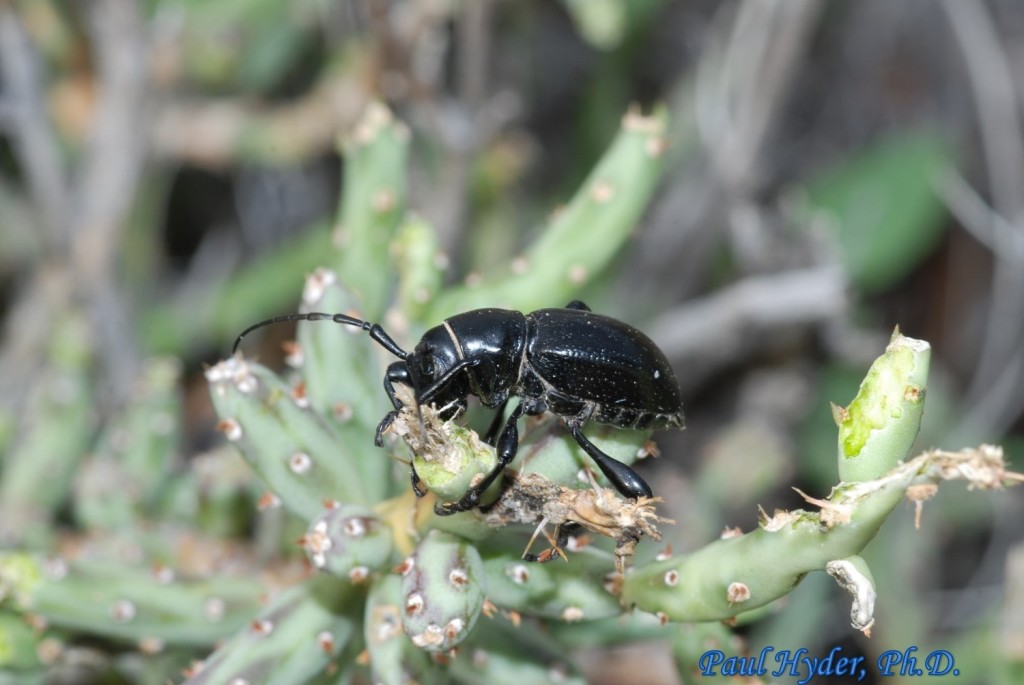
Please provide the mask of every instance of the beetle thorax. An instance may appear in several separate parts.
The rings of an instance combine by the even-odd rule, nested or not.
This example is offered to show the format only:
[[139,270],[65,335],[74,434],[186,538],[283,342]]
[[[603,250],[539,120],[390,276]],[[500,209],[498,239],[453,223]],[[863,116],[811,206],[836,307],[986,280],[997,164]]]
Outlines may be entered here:
[[442,327],[448,335],[453,349],[468,363],[467,372],[471,393],[477,396],[485,406],[494,407],[506,400],[519,384],[526,344],[526,318],[520,312],[498,309],[481,309],[454,316],[444,322]]

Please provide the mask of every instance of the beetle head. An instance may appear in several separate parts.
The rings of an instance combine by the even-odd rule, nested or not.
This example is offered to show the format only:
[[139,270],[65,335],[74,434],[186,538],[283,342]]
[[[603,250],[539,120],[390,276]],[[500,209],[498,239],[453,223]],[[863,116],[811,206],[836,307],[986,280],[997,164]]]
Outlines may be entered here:
[[442,325],[429,330],[405,360],[418,402],[431,403],[440,408],[450,405],[460,405],[464,409],[466,398],[470,391],[466,374],[460,370],[465,366],[454,343]]

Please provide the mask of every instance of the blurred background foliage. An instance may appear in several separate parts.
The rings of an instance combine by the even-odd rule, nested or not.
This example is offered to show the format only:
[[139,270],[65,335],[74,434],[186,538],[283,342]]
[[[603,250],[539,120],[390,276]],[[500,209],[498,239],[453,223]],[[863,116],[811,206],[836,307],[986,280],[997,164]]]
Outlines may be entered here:
[[[448,283],[468,283],[511,269],[536,230],[587,176],[630,107],[665,107],[671,119],[666,171],[650,207],[611,269],[586,276],[581,299],[648,331],[669,355],[684,389],[688,431],[658,437],[663,457],[646,468],[678,526],[671,535],[677,548],[699,547],[726,526],[753,527],[755,509],[800,506],[791,484],[821,497],[831,484],[835,434],[827,402],[846,403],[895,325],[936,350],[921,448],[1002,442],[1019,467],[1024,394],[1024,6],[1014,0],[732,0],[82,0],[6,0],[0,4],[0,449],[4,454],[0,505],[3,545],[66,551],[87,545],[81,534],[154,516],[199,522],[217,550],[248,538],[258,490],[218,439],[201,369],[226,354],[232,337],[249,322],[296,309],[303,278],[331,255],[346,209],[336,210],[346,178],[339,147],[372,100],[384,100],[413,131],[403,202],[439,230]],[[878,620],[870,640],[849,629],[847,602],[826,579],[808,579],[782,610],[740,630],[755,652],[765,645],[806,647],[815,655],[835,643],[869,656],[910,645],[951,650],[968,682],[1010,682],[1024,655],[1024,579],[1020,493],[965,499],[952,487],[926,507],[922,531],[914,531],[911,510],[890,522],[866,552],[880,592]],[[584,651],[580,661],[594,682],[625,682],[642,667],[646,683],[676,682],[664,644]],[[274,329],[248,354],[278,360],[288,331]],[[126,436],[146,443],[120,468],[102,471],[125,447]],[[332,265],[373,271],[373,263],[331,256]],[[94,643],[79,651],[100,659]]]

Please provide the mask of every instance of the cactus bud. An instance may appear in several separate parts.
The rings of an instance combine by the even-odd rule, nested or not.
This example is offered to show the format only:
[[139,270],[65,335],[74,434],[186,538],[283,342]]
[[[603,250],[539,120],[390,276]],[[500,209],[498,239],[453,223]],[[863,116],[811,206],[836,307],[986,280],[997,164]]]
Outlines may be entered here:
[[429,534],[419,545],[415,553],[412,568],[402,579],[402,595],[404,603],[402,618],[405,630],[414,644],[430,652],[446,652],[462,642],[472,630],[482,610],[484,598],[483,578],[484,574],[483,563],[475,547],[453,536],[435,531]]
[[390,530],[367,509],[356,505],[332,506],[328,506],[322,514],[313,521],[300,541],[313,565],[326,572],[358,582],[365,579],[368,572],[382,567],[388,563],[392,548]]

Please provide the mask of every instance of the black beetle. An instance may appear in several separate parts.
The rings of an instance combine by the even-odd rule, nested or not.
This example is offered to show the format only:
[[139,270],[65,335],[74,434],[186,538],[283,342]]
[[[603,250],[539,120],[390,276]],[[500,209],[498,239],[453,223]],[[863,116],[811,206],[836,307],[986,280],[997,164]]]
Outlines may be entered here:
[[[476,395],[484,406],[498,410],[483,440],[496,448],[498,461],[494,469],[457,502],[439,506],[438,513],[449,514],[477,507],[481,495],[515,457],[519,443],[517,421],[523,414],[536,415],[549,411],[560,416],[574,438],[619,492],[628,497],[653,496],[650,487],[633,469],[602,452],[581,433],[587,420],[632,429],[683,427],[681,393],[669,363],[659,348],[643,333],[615,319],[595,314],[583,303],[575,300],[564,308],[541,309],[528,314],[502,309],[479,309],[455,315],[427,331],[411,353],[405,351],[378,325],[342,314],[314,313],[285,315],[255,324],[242,332],[235,341],[233,353],[245,335],[264,325],[297,320],[328,320],[361,328],[383,347],[401,360],[388,366],[383,386],[394,407],[376,427],[375,445],[382,446],[382,436],[403,406],[394,391],[395,382],[412,387],[417,402],[446,407],[444,418],[451,419],[466,409],[468,395]],[[503,425],[505,409],[512,396],[520,400]],[[414,471],[413,482],[418,494],[423,494]]]

